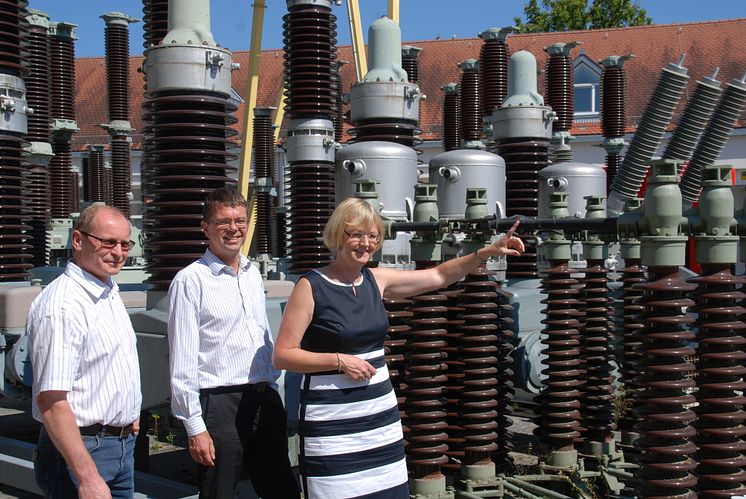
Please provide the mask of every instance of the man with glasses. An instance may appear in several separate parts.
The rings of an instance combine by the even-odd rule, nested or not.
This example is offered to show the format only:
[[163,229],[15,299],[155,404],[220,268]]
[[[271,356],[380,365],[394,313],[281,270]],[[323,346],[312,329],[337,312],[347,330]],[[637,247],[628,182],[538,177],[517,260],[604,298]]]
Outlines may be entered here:
[[131,498],[134,494],[134,448],[141,405],[140,374],[135,335],[127,312],[112,278],[119,273],[134,243],[130,239],[130,224],[117,208],[94,204],[83,211],[72,233],[73,260],[68,263],[63,274],[46,287],[31,305],[27,323],[30,356],[34,378],[32,408],[34,417],[42,423],[35,460],[36,481],[47,497],[107,498],[112,497]]
[[217,189],[210,194],[205,203],[201,227],[210,242],[204,256],[177,273],[169,289],[170,310],[168,328],[173,415],[182,420],[187,431],[190,454],[199,465],[200,498],[234,498],[234,489],[244,471],[248,474],[257,493],[264,499],[290,499],[299,497],[299,490],[291,469],[287,454],[287,417],[277,390],[276,381],[280,373],[272,365],[273,342],[265,308],[264,289],[260,273],[240,251],[245,240],[248,224],[247,203],[241,194],[231,189]]

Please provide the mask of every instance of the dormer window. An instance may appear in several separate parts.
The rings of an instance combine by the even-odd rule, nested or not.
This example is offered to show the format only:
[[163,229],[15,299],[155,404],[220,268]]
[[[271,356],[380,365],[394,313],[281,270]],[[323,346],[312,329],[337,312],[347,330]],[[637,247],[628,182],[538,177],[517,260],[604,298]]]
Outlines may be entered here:
[[582,52],[573,60],[574,86],[574,97],[575,117],[580,118],[589,118],[598,117],[600,112],[600,80],[602,72],[602,68]]

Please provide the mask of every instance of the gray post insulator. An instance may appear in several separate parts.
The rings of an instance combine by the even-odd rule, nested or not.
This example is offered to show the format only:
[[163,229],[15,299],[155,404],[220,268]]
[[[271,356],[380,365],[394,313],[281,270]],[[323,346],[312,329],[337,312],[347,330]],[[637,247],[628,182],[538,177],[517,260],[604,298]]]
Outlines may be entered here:
[[684,205],[685,209],[692,205],[698,198],[701,187],[701,177],[703,168],[714,163],[720,155],[736,122],[746,107],[746,73],[739,79],[734,79],[727,85],[719,102],[692,156],[687,169],[682,179],[681,187]]
[[657,148],[661,141],[689,78],[687,69],[683,67],[684,55],[677,64],[671,63],[662,70],[661,76],[645,111],[642,116],[640,123],[618,172],[614,179],[608,201],[607,206],[611,213],[618,214],[622,212],[625,200],[635,197],[641,186],[651,160]]
[[685,161],[689,159],[700,137],[716,106],[721,93],[720,82],[715,79],[720,68],[716,68],[712,76],[704,78],[697,83],[695,90],[677,125],[669,142],[662,156],[665,159],[671,159]]

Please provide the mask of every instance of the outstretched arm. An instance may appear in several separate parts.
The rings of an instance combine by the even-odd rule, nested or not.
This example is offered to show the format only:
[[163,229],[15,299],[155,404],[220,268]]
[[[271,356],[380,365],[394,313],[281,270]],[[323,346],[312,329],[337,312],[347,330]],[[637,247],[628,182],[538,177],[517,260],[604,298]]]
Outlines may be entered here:
[[513,225],[505,234],[489,245],[475,252],[445,262],[433,268],[411,271],[403,271],[387,268],[371,268],[384,298],[403,298],[417,295],[432,290],[448,286],[476,268],[490,257],[503,256],[519,256],[525,249],[523,242],[515,233],[520,222],[516,221]]

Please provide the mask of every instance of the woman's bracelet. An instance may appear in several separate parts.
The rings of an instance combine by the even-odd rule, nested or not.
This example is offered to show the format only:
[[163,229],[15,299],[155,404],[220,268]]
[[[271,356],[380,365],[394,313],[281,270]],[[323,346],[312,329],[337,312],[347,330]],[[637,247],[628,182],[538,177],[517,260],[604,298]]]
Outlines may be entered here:
[[487,263],[490,257],[485,258],[487,259],[482,259],[479,253],[479,249],[473,253],[476,258],[483,264]]
[[340,357],[338,351],[336,354],[337,361],[337,365],[338,373],[340,373],[342,372],[341,367]]

